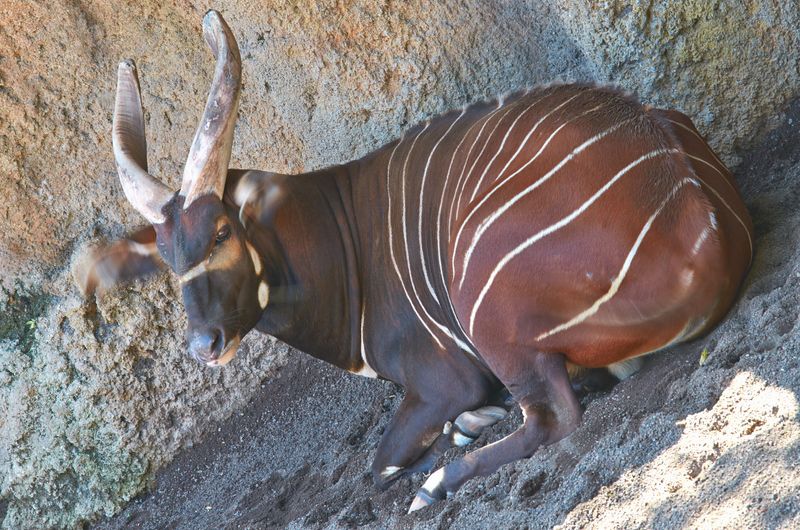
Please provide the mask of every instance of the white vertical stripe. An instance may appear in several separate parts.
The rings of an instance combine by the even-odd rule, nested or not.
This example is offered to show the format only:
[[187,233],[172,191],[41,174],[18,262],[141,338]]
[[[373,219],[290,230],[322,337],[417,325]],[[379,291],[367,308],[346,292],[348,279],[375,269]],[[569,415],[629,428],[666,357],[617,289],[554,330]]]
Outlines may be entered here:
[[645,154],[629,164],[617,173],[603,186],[578,208],[562,219],[535,234],[516,247],[512,251],[505,255],[495,267],[476,300],[471,313],[469,327],[471,335],[474,330],[474,324],[478,310],[498,275],[509,262],[524,251],[543,238],[566,226],[584,212],[618,181],[624,175],[641,163],[661,155],[680,152],[676,150],[659,149]]
[[[418,210],[418,235],[421,266],[426,284],[430,294],[441,307],[441,305],[435,293],[432,283],[428,274],[423,246],[422,225],[422,218],[424,207],[424,196],[425,186],[430,165],[433,156],[440,144],[453,128],[458,121],[464,116],[466,109],[464,109],[454,121],[450,125],[446,131],[435,144],[431,150],[427,159],[423,173],[420,188],[420,202]],[[442,254],[438,245],[435,250],[438,255]],[[446,280],[442,275],[442,282],[446,285]],[[445,189],[441,189],[442,196]],[[412,271],[409,271],[410,276]]]
[[[487,173],[496,159],[501,154],[506,143],[512,131],[523,115],[546,97],[545,96],[536,100],[528,106],[525,110],[520,113],[507,130],[497,151],[488,163],[476,184],[470,198],[470,202],[474,200]],[[566,100],[554,108],[540,119],[537,122],[528,133],[512,157],[512,160],[518,154],[530,137],[544,120],[555,112],[580,95],[583,92],[579,92]],[[505,172],[505,167],[500,173]],[[510,163],[510,159],[506,166]]]
[[355,372],[356,374],[372,378],[376,378],[378,374],[376,372],[370,365],[367,359],[364,336],[365,330],[365,303],[362,299],[361,319],[360,324],[360,355],[363,363],[363,367],[359,371]]
[[[436,230],[436,245],[440,276],[445,290],[448,306],[458,327],[462,334],[466,337],[467,335],[456,313],[449,291],[449,283],[444,270],[444,263],[443,254],[447,249],[442,250],[442,240],[441,242],[442,230],[441,224],[443,206],[453,166],[457,153],[471,132],[484,118],[483,116],[474,122],[463,136],[453,152],[451,156],[446,175],[441,191],[437,213]],[[456,337],[453,338],[461,348],[477,356],[473,348],[467,345],[462,345]],[[448,222],[448,235],[450,229],[449,220]]]
[[[413,272],[411,267],[410,254],[408,243],[406,197],[406,177],[409,161],[417,140],[425,131],[430,126],[430,122],[427,122],[424,128],[415,138],[410,147],[403,166],[401,182],[402,214],[403,240],[404,248],[406,255],[406,263],[409,273],[409,283],[414,297],[428,320],[447,336],[453,340],[461,348],[476,356],[474,351],[466,344],[455,336],[451,330],[437,321],[428,311],[422,301],[413,279]],[[444,349],[443,344],[433,333],[416,310],[415,306],[409,297],[409,301],[420,319],[440,348]],[[395,262],[397,272],[400,276],[399,269]],[[392,257],[394,261],[394,255],[392,250]],[[407,290],[406,292],[407,297],[409,296]],[[405,282],[403,286],[405,291]]]
[[[601,108],[604,105],[599,105],[587,111],[571,118],[562,124],[553,131],[535,154],[525,164],[502,181],[494,186],[478,203],[471,208],[469,213],[460,224],[459,229],[456,234],[453,246],[454,252],[458,248],[459,242],[466,226],[471,218],[476,215],[482,205],[484,204],[507,183],[524,169],[536,160],[560,131],[569,124],[576,120]],[[462,272],[459,288],[463,285],[464,275]],[[508,164],[503,169],[500,174],[504,172],[508,166]]]
[[[387,222],[389,234],[388,240],[391,260],[395,271],[405,295],[413,311],[420,322],[439,346],[443,349],[443,345],[435,335],[417,310],[412,300],[401,274],[394,251],[392,221],[391,179],[391,168],[393,159],[398,148],[402,144],[403,138],[392,151],[387,167],[386,184],[388,201],[387,212]],[[422,130],[415,136],[406,159],[406,164],[419,136],[429,127],[429,121]],[[403,195],[405,186],[403,180]]]
[[510,114],[514,107],[519,104],[519,102],[515,102],[502,114],[488,135],[480,151],[473,162],[463,181],[463,186],[458,194],[456,206],[456,217],[458,217],[462,203],[461,199],[466,188],[466,184],[469,180],[479,160],[480,160],[489,144],[494,134],[507,115]]
[[564,331],[581,323],[597,313],[600,307],[615,296],[626,276],[642,242],[649,231],[655,220],[667,204],[685,184],[689,183],[691,179],[687,178],[680,181],[663,201],[654,213],[650,217],[640,232],[633,246],[628,253],[621,269],[608,291],[591,306],[567,322],[556,327],[538,336],[536,340],[542,340],[560,332]]
[[471,243],[464,256],[461,273],[461,279],[459,283],[459,288],[462,287],[470,259],[475,248],[481,237],[491,225],[515,204],[524,197],[536,189],[548,180],[566,164],[590,146],[619,129],[625,122],[620,122],[587,140],[573,150],[553,168],[542,177],[526,188],[489,215],[484,221],[480,223],[474,235]]
[[712,230],[711,225],[705,227],[696,240],[694,244],[691,252],[694,257],[699,253],[699,251],[703,244],[708,238]]
[[690,133],[702,141],[704,145],[708,146],[708,150],[712,155],[718,164],[723,168],[727,170],[727,166],[721,161],[714,151],[710,147],[704,138],[697,132],[684,124],[668,118],[663,118],[668,121],[682,128]]
[[448,213],[448,234],[449,236],[456,205],[456,200],[460,195],[466,183],[465,172],[467,166],[472,152],[482,134],[484,129],[491,119],[499,112],[502,107],[502,100],[499,100],[497,108],[486,115],[483,119],[484,120],[482,125],[471,145],[464,160],[464,164],[456,184]]
[[[752,261],[753,249],[752,237],[747,226],[741,218],[717,191],[714,187],[711,186],[698,175],[697,174],[697,179],[714,194],[733,215],[742,226],[747,237],[750,251],[750,258]],[[700,161],[716,170],[721,175],[723,180],[727,183],[738,197],[738,193],[722,172],[712,164],[698,157],[686,153],[686,156],[694,160]]]
[[436,247],[439,251],[438,258],[440,274],[446,289],[448,285],[447,279],[445,275],[441,238],[442,233],[441,226],[442,210],[444,205],[444,201],[453,166],[457,153],[472,130],[481,120],[476,120],[464,135],[452,153],[445,178],[440,195],[437,213],[436,230]]

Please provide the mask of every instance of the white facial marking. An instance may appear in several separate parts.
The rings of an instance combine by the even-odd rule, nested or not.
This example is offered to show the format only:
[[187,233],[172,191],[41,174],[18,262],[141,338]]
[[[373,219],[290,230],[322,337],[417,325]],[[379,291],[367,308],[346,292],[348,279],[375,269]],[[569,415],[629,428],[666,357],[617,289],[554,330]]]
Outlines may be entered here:
[[234,197],[234,201],[237,205],[242,206],[246,203],[252,193],[255,192],[258,187],[257,182],[251,178],[252,172],[248,172],[242,176],[237,184],[233,195]]
[[627,274],[641,244],[655,220],[667,204],[685,184],[689,183],[689,179],[684,179],[678,183],[650,217],[645,224],[628,254],[620,271],[612,283],[608,291],[591,306],[567,322],[556,327],[538,336],[536,340],[541,340],[563,331],[581,323],[595,314],[596,314],[600,307],[615,296]]
[[250,177],[254,174],[251,172],[247,172],[239,181],[233,195],[234,195],[234,201],[239,207],[239,220],[242,225],[246,226],[244,215],[245,208],[252,195],[259,189],[259,183],[254,179]]
[[257,252],[255,248],[248,242],[246,242],[246,246],[248,250],[250,257],[254,267],[255,274],[260,275],[262,270],[262,266],[260,257]]
[[262,281],[259,285],[258,292],[258,301],[261,308],[265,309],[268,303],[269,297],[269,288],[266,282]]
[[199,276],[207,272],[206,262],[204,261],[189,270],[179,278],[179,283],[186,283]]

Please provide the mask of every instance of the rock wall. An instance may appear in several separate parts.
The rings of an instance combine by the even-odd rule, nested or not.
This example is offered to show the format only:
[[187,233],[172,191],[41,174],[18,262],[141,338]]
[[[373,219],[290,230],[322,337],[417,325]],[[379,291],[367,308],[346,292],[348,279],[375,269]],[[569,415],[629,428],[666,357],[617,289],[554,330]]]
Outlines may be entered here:
[[206,371],[184,358],[182,341],[183,317],[175,284],[165,275],[95,300],[82,301],[70,281],[69,264],[88,243],[118,237],[143,222],[125,200],[115,174],[110,135],[116,64],[123,57],[135,58],[140,69],[152,172],[176,188],[214,65],[201,36],[200,20],[207,7],[220,9],[238,37],[244,64],[244,88],[231,165],[289,172],[311,169],[366,154],[425,117],[499,92],[556,79],[612,82],[637,92],[648,102],[676,107],[688,113],[730,163],[761,137],[789,98],[800,93],[800,7],[792,2],[684,1],[623,3],[572,0],[553,6],[552,2],[406,1],[253,2],[246,0],[123,3],[85,0],[5,1],[0,8],[0,180],[6,199],[0,207],[0,399],[6,406],[0,409],[0,517],[5,527],[69,526],[115,510],[147,485],[156,469],[251,398],[262,380],[280,367],[288,350],[265,338],[249,337],[245,354],[224,371]]

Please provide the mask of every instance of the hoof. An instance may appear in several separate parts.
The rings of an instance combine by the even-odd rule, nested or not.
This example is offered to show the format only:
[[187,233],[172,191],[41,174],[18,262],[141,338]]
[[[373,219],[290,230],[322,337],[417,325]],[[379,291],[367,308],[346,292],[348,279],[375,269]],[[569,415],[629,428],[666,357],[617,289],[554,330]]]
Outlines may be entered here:
[[458,446],[464,446],[469,444],[479,437],[483,430],[501,420],[508,414],[504,408],[496,406],[486,406],[473,411],[467,411],[458,416],[454,423],[451,435],[454,444]]
[[410,507],[408,511],[409,514],[433,504],[439,500],[432,497],[428,492],[423,489],[420,489],[412,502]]
[[442,468],[433,473],[426,481],[416,495],[409,509],[408,514],[431,505],[438,501],[443,500],[447,498],[447,493],[442,484],[444,477],[444,469]]

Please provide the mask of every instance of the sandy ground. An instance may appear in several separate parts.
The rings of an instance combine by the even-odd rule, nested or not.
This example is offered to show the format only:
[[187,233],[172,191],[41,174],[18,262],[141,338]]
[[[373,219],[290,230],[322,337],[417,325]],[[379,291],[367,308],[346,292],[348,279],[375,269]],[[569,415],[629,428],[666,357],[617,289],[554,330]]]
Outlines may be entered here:
[[[545,528],[800,528],[800,288],[800,101],[788,110],[784,123],[745,157],[736,174],[757,227],[757,254],[741,299],[724,323],[707,337],[650,357],[641,372],[607,392],[586,396],[583,424],[567,439],[538,451],[532,458],[505,466],[492,476],[472,480],[450,500],[408,516],[405,511],[424,477],[404,478],[382,493],[374,488],[367,471],[382,431],[401,398],[401,389],[390,383],[364,379],[340,372],[297,351],[276,378],[264,381],[258,397],[159,472],[150,492],[136,499],[116,517],[99,522],[95,528],[333,528],[362,526],[374,528]],[[480,446],[511,432],[521,419],[517,412],[477,440]],[[444,458],[443,462],[464,451],[453,449]],[[704,348],[710,352],[706,362],[699,362]]]

